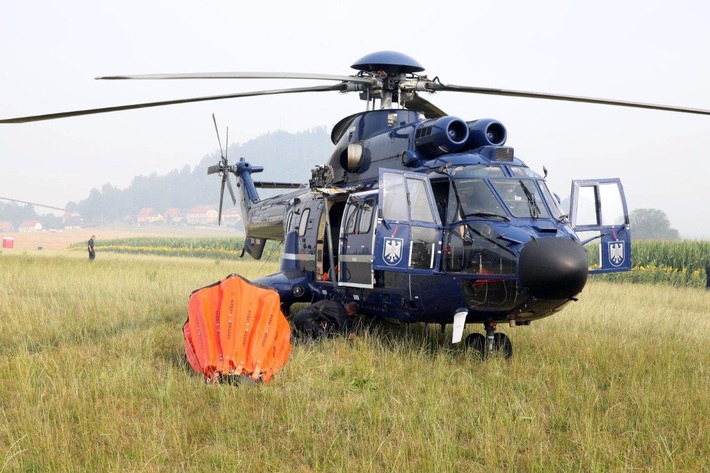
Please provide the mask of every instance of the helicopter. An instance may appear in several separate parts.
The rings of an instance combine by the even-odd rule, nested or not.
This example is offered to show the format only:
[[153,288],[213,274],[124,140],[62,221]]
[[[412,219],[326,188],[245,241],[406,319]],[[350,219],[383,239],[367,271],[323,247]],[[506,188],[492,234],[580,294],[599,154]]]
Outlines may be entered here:
[[[268,90],[82,110],[0,120],[0,123],[19,123],[194,102],[254,96],[319,92],[356,93],[366,104],[365,110],[342,118],[332,129],[333,152],[327,162],[314,166],[309,183],[257,182],[253,175],[265,170],[241,158],[231,165],[225,153],[207,172],[221,176],[220,219],[226,187],[234,204],[239,203],[246,234],[242,253],[259,260],[269,239],[284,243],[279,272],[254,279],[255,283],[277,290],[286,315],[293,304],[327,299],[358,302],[361,315],[404,323],[453,325],[452,343],[461,343],[466,324],[481,324],[485,335],[472,331],[464,341],[484,358],[496,352],[512,357],[512,343],[507,335],[497,331],[497,325],[523,326],[557,313],[580,295],[590,274],[624,271],[631,269],[631,226],[623,187],[619,178],[573,180],[568,213],[546,183],[547,169],[541,177],[516,156],[514,148],[507,145],[507,130],[500,121],[490,118],[467,120],[451,116],[423,97],[426,93],[453,92],[564,101],[709,115],[709,110],[574,96],[446,84],[421,74],[426,69],[412,57],[396,51],[380,51],[368,54],[353,63],[354,75],[252,72],[103,76],[102,80],[219,79],[286,79],[331,81],[336,84]],[[599,261],[590,268],[586,247],[596,243]],[[285,189],[285,193],[261,199],[259,189]],[[236,177],[237,192],[232,186],[232,175]]]

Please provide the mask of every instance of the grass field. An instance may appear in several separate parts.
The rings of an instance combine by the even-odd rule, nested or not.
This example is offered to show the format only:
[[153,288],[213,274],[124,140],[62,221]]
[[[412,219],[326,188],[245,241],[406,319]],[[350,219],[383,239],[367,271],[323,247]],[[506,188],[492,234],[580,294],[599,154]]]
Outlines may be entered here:
[[181,333],[189,292],[235,272],[250,278],[277,270],[274,263],[102,254],[90,265],[82,253],[4,251],[0,255],[0,471],[440,471],[710,471],[710,350],[710,293],[700,289],[591,281],[577,301],[559,314],[526,327],[502,328],[512,338],[515,354],[511,360],[495,358],[481,363],[431,326],[375,327],[353,342],[337,339],[294,347],[290,361],[269,385],[206,385],[185,363]]

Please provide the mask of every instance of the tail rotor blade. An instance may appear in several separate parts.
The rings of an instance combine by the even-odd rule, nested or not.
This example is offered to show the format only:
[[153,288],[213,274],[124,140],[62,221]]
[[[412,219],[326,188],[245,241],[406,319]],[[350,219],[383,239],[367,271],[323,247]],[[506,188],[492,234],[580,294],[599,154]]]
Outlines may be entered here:
[[213,166],[209,166],[207,170],[207,174],[209,175],[217,173],[221,172],[220,171],[220,166],[218,165],[211,165]]
[[224,191],[226,179],[228,175],[224,174],[221,185],[220,198],[219,204],[218,219],[218,225],[221,225],[221,219],[223,204]]
[[[226,163],[228,162],[227,159],[229,143],[229,129],[227,126],[226,131],[226,145],[224,153],[225,164]],[[220,147],[221,149],[221,145],[220,143]]]
[[230,180],[228,176],[228,174],[226,174],[225,177],[227,178],[226,183],[227,181],[227,186],[229,191],[234,205],[236,205],[236,198],[234,190]]
[[223,148],[222,147],[220,135],[219,133],[215,115],[213,112],[212,116],[218,141],[221,156],[224,158]]

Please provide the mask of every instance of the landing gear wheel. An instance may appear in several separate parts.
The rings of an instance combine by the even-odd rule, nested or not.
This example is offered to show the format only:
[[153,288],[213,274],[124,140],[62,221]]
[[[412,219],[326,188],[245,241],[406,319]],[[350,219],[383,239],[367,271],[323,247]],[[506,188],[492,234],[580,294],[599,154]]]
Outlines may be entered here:
[[506,334],[502,333],[494,333],[494,347],[495,351],[503,355],[506,359],[511,358],[513,353],[512,344],[509,338]]
[[484,359],[485,347],[485,338],[482,334],[478,333],[471,333],[466,337],[465,342],[466,347],[473,350],[476,355],[480,359]]

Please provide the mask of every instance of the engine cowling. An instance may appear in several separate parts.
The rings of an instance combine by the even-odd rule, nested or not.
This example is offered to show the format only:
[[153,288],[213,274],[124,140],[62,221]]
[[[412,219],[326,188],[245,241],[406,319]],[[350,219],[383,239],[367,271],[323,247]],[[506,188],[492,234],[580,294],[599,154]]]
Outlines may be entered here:
[[488,118],[472,121],[467,123],[469,133],[466,145],[468,149],[475,149],[484,146],[501,146],[506,142],[507,136],[507,131],[504,125],[500,121],[493,119]]
[[469,139],[469,127],[466,122],[458,118],[449,116],[445,116],[440,118],[422,123],[415,131],[415,144],[417,151],[428,158],[434,158],[444,154],[456,152],[462,149]]

